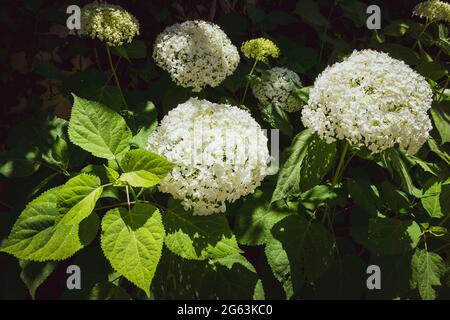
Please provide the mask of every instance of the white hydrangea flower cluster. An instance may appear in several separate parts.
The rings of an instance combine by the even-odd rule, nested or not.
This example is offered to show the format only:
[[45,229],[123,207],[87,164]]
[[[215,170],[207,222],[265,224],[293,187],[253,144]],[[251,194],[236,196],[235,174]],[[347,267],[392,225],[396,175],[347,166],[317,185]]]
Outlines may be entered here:
[[404,148],[411,154],[415,154],[427,139],[432,126],[426,111],[431,107],[432,97],[432,91],[426,80],[403,62],[390,57],[388,54],[371,50],[354,51],[354,52],[342,62],[329,66],[318,76],[310,93],[308,104],[302,111],[302,120],[304,125],[318,134],[329,143],[337,139],[345,139],[352,144],[360,146],[364,145],[373,153],[378,153],[397,144]]
[[93,2],[83,7],[81,11],[81,27],[80,34],[88,36],[94,39],[104,40],[109,46],[119,46],[126,42],[131,42],[134,37],[139,34],[139,24],[136,18],[120,6],[109,4],[105,2]]
[[197,215],[207,215],[219,212],[226,212],[226,201],[233,202],[243,196],[253,192],[260,184],[266,175],[269,156],[266,137],[260,126],[248,112],[237,107],[224,104],[216,104],[208,101],[191,98],[169,112],[162,120],[158,128],[149,136],[147,149],[162,155],[177,165],[161,182],[159,188],[163,192],[170,193],[174,198],[182,200],[182,204],[186,210],[193,209],[193,213]]
[[153,57],[158,66],[167,71],[174,82],[183,87],[190,87],[195,92],[199,92],[207,85],[213,87],[217,86],[228,76],[234,72],[240,60],[238,51],[224,32],[216,25],[212,23],[200,20],[188,21],[168,27],[157,37],[154,46]]
[[302,86],[299,76],[294,72],[286,68],[279,67],[275,67],[264,72],[259,81],[253,85],[252,90],[254,95],[262,105],[271,103],[288,112],[294,112],[301,109],[302,105],[298,98],[293,94],[293,90]]
[[450,4],[442,1],[436,0],[429,0],[420,3],[416,5],[413,11],[413,15],[418,16],[425,18],[430,21],[446,21],[450,23]]

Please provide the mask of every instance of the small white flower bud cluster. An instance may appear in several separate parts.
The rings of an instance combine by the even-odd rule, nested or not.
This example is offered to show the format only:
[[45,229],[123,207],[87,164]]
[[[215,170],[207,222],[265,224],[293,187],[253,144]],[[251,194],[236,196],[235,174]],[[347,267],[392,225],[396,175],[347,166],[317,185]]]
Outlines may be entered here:
[[302,84],[298,75],[294,72],[288,69],[279,67],[275,67],[264,72],[259,81],[253,85],[252,90],[254,95],[262,105],[265,105],[271,103],[288,112],[294,112],[301,109],[302,105],[298,98],[294,95],[294,89],[301,88]]
[[83,7],[81,14],[81,27],[80,34],[84,35],[104,41],[110,46],[119,46],[126,42],[128,43],[132,41],[135,36],[139,35],[139,23],[135,17],[118,5],[114,5],[103,2],[93,2]]

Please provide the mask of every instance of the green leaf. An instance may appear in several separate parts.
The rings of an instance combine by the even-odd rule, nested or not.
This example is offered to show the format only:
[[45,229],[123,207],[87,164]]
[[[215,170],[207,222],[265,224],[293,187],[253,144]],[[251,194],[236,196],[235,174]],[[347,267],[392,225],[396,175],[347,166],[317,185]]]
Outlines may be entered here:
[[41,158],[51,166],[56,168],[66,173],[69,165],[69,148],[67,143],[63,138],[57,137],[52,147],[48,153],[43,155]]
[[150,285],[152,280],[161,255],[164,236],[164,228],[161,219],[161,215],[158,209],[152,205],[137,203],[130,212],[122,208],[116,208],[107,212],[102,221],[102,230],[101,245],[105,255],[110,262],[113,268],[138,287],[145,291],[148,297],[150,294]]
[[364,291],[367,290],[365,281],[367,277],[366,270],[367,266],[356,254],[348,254],[344,256],[334,260],[331,266],[323,276],[315,283],[317,298],[322,299],[336,299],[341,300],[360,299]]
[[218,259],[209,261],[190,260],[186,260],[164,248],[162,258],[153,282],[152,287],[156,299],[236,299],[236,297],[243,299],[261,298],[261,293],[260,282],[254,268],[244,257],[238,254],[233,254],[222,259]]
[[168,249],[186,259],[202,260],[210,258],[220,258],[232,254],[241,253],[235,237],[230,230],[227,219],[224,215],[218,214],[209,215],[205,216],[193,215],[191,211],[185,211],[181,205],[174,200],[170,199],[167,212],[164,213],[163,220],[166,231],[165,243]]
[[330,169],[336,154],[336,147],[335,143],[329,144],[308,130],[304,130],[295,137],[291,145],[287,151],[288,157],[282,166],[279,173],[276,187],[272,196],[272,203],[276,201],[299,193],[307,190],[320,183],[324,176]]
[[106,173],[107,179],[108,177],[109,182],[114,182],[118,179],[120,175],[117,171],[112,168],[108,166],[104,166]]
[[440,157],[443,160],[449,165],[450,165],[450,155],[439,147],[436,142],[431,136],[428,140],[428,144],[430,148],[430,150]]
[[108,159],[118,159],[129,150],[129,145],[131,138],[131,132],[127,126],[125,120],[118,114],[104,105],[100,103],[83,99],[74,95],[74,104],[69,125],[69,137],[72,142],[87,151],[98,157]]
[[163,157],[152,152],[146,150],[140,149],[134,149],[126,153],[121,161],[121,168],[126,172],[140,171],[142,170],[147,171],[158,177],[159,179],[163,179],[172,169],[174,166],[174,164],[170,162]]
[[120,176],[119,181],[125,182],[134,187],[143,187],[148,188],[158,184],[161,180],[158,176],[148,171],[142,170],[138,170],[140,171],[126,172],[124,173]]
[[269,240],[273,238],[271,234],[271,230],[274,224],[292,213],[287,209],[281,209],[271,208],[267,192],[265,193],[260,190],[257,190],[251,197],[247,198],[243,206],[239,208],[235,216],[236,218],[234,231],[240,244],[248,245],[260,245],[265,243]]
[[414,221],[404,221],[396,219],[386,218],[370,218],[369,220],[367,242],[368,249],[375,255],[379,256],[386,255],[395,255],[411,251],[416,247],[420,239],[422,233],[419,225]]
[[36,291],[43,282],[47,279],[57,266],[57,262],[36,262],[24,260],[20,260],[19,263],[22,270],[20,276],[23,281],[26,285],[32,298],[35,299],[35,295]]
[[413,50],[412,49],[405,46],[400,45],[398,44],[390,43],[384,45],[384,49],[394,58],[405,61],[408,64],[413,66],[419,64],[421,61],[417,53]]
[[289,120],[287,113],[279,107],[273,104],[269,104],[265,105],[260,105],[261,114],[264,121],[265,121],[269,124],[274,128],[281,129],[279,130],[288,136],[291,137],[293,132],[293,128]]
[[420,197],[422,193],[413,183],[412,179],[409,174],[409,168],[408,164],[403,155],[400,151],[394,148],[386,149],[382,154],[382,158],[385,166],[391,173],[395,172],[399,175],[403,189],[410,194],[416,197]]
[[71,224],[78,224],[91,214],[103,190],[102,186],[100,184],[100,179],[96,176],[83,173],[67,181],[58,193],[58,209],[66,214],[62,219],[62,223],[70,225]]
[[446,266],[442,258],[438,254],[422,249],[417,249],[413,256],[411,265],[412,267],[412,275],[413,287],[418,287],[419,293],[423,300],[434,300],[436,297],[436,292],[434,287],[441,286],[441,278],[446,270]]
[[148,138],[150,134],[154,131],[158,124],[157,117],[157,110],[155,106],[151,101],[147,101],[141,110],[133,113],[133,122],[135,129],[136,134],[133,137],[131,143],[138,148],[145,149],[148,143]]
[[281,242],[273,238],[267,242],[265,248],[265,252],[267,259],[269,265],[275,277],[282,285],[287,299],[289,299],[294,295],[293,286],[291,278],[291,269],[287,253],[283,248]]
[[39,160],[39,152],[37,148],[27,149],[20,148],[16,148],[9,151],[3,152],[0,156],[0,174],[6,177],[11,178],[24,177],[29,176],[36,172],[39,168],[41,164]]
[[301,102],[305,105],[308,103],[309,97],[309,93],[312,87],[313,86],[309,86],[300,88],[294,90],[294,93]]
[[416,67],[416,71],[425,77],[430,79],[434,81],[438,80],[447,74],[448,72],[447,70],[443,69],[439,63],[435,61],[425,61]]
[[423,206],[428,213],[432,218],[440,218],[444,216],[441,208],[440,201],[440,197],[442,186],[440,181],[433,181],[424,192],[421,198],[421,202]]
[[445,143],[450,142],[450,100],[445,100],[441,102],[434,103],[430,111],[435,125],[440,135],[441,139],[441,144]]
[[301,0],[297,2],[297,4],[294,13],[300,16],[307,24],[319,29],[322,29],[329,24],[328,23],[327,19],[321,14],[320,9],[316,1],[308,0]]
[[59,260],[63,260],[71,256],[83,247],[79,237],[79,226],[76,224],[69,225],[61,223],[64,213],[58,210],[57,203],[58,197],[61,187],[57,187],[49,190],[28,204],[14,225],[10,234],[5,242],[3,242],[0,251],[8,253],[13,255],[20,259],[36,261]]
[[349,179],[346,184],[349,193],[354,203],[359,207],[365,211],[371,216],[376,215],[377,211],[377,206],[380,201],[379,198],[376,187],[370,184],[370,181],[363,178],[357,178],[356,180]]
[[265,13],[263,9],[254,5],[248,5],[247,8],[247,13],[249,17],[253,23],[254,24],[262,23],[264,21],[265,17]]
[[131,298],[125,290],[118,286],[110,282],[105,281],[95,284],[90,293],[89,298],[91,300],[131,300]]
[[311,220],[309,221],[298,215],[290,215],[274,225],[272,232],[273,236],[282,243],[283,248],[287,253],[291,268],[295,292],[299,290],[298,286],[299,280],[303,276],[309,281],[314,281],[320,277],[329,267],[333,259],[335,246],[331,236],[327,230],[321,225],[316,223]]
[[411,262],[413,252],[408,252],[404,254],[392,256],[379,256],[371,255],[369,265],[373,264],[379,266],[381,271],[381,290],[370,290],[369,292],[368,298],[381,299],[387,299],[391,300],[400,298],[404,299],[410,297],[410,283],[412,275]]
[[145,58],[147,53],[147,48],[145,42],[142,40],[134,40],[130,43],[127,43],[117,47],[113,47],[112,52],[128,60],[131,59],[138,59]]
[[388,209],[389,209],[394,213],[406,214],[410,209],[411,203],[407,195],[403,192],[387,181],[383,181],[380,186],[380,199],[382,199]]
[[402,21],[393,21],[383,29],[384,33],[387,35],[396,37],[400,37],[404,35],[410,28],[410,26],[408,22]]

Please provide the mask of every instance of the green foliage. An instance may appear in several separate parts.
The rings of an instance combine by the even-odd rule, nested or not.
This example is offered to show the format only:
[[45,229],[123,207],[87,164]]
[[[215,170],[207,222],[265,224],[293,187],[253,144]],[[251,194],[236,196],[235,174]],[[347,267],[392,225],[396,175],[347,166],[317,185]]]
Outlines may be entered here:
[[63,190],[63,187],[58,187],[49,190],[28,204],[17,220],[7,240],[2,245],[0,251],[10,253],[21,259],[36,261],[57,260],[62,260],[71,256],[83,247],[79,237],[79,224],[65,224],[63,221],[64,214],[58,209],[57,205],[59,193]]
[[319,139],[317,135],[313,134],[308,130],[304,130],[294,138],[292,144],[287,151],[287,159],[280,169],[276,186],[272,198],[272,202],[292,196],[309,189],[318,184],[331,167],[336,153],[336,147],[334,143],[328,144],[324,141]]
[[[448,299],[450,290],[450,108],[448,60],[450,41],[448,24],[410,16],[414,5],[409,1],[396,1],[382,6],[381,30],[366,29],[367,3],[357,0],[324,1],[300,0],[291,4],[274,1],[239,1],[213,8],[202,2],[130,2],[126,8],[139,19],[143,33],[130,43],[111,48],[111,64],[103,43],[60,33],[53,27],[62,21],[43,1],[27,1],[17,6],[5,7],[0,18],[5,45],[0,54],[4,109],[0,122],[1,149],[0,154],[0,266],[0,299],[53,299],[63,282],[67,263],[78,265],[82,270],[82,290],[64,290],[60,298],[106,300],[153,299]],[[433,100],[429,113],[432,129],[428,140],[414,156],[396,146],[376,155],[364,147],[339,141],[328,144],[303,126],[300,112],[289,114],[272,104],[260,105],[247,87],[259,80],[259,74],[274,66],[285,67],[298,73],[304,86],[292,92],[301,105],[306,105],[316,77],[329,65],[342,59],[360,47],[383,51],[407,64],[426,79],[433,93]],[[254,192],[227,205],[226,213],[200,216],[184,209],[179,200],[160,192],[158,186],[176,165],[160,155],[146,150],[149,136],[170,110],[192,96],[237,105],[251,113],[263,129],[279,129],[282,135],[268,136],[271,147],[278,142],[280,163],[278,173],[268,176]],[[207,18],[220,26],[236,47],[253,38],[270,38],[273,57],[260,59],[252,69],[253,60],[242,59],[235,72],[220,85],[195,94],[174,84],[167,73],[156,66],[151,56],[152,40],[166,27],[179,21],[185,19]],[[366,285],[368,265],[380,266],[381,290],[369,290]],[[19,42],[14,36],[36,11],[40,15],[35,28],[43,32],[24,34]]]
[[124,120],[121,116],[101,103],[96,102],[83,99],[74,95],[74,105],[72,111],[71,119],[69,123],[69,135],[71,142],[98,157],[108,159],[120,159],[129,149],[129,145],[131,138],[131,133]]
[[102,232],[101,245],[105,255],[111,263],[112,267],[145,292],[149,297],[150,293],[150,285],[160,258],[163,244],[164,234],[164,227],[161,220],[161,215],[158,209],[152,205],[140,204],[136,204],[129,213],[124,208],[116,209],[107,212],[102,221]]
[[236,237],[232,234],[225,216],[219,214],[203,216],[195,216],[189,211],[184,210],[178,202],[170,200],[168,210],[163,216],[163,221],[166,231],[165,244],[169,250],[185,259],[189,259],[200,260],[216,258],[222,258],[232,254],[236,254],[241,252],[236,241]]
[[413,286],[418,288],[421,298],[425,300],[431,300],[436,298],[436,292],[434,286],[441,286],[441,277],[445,272],[446,266],[442,258],[438,254],[421,249],[417,249],[412,258],[412,276]]

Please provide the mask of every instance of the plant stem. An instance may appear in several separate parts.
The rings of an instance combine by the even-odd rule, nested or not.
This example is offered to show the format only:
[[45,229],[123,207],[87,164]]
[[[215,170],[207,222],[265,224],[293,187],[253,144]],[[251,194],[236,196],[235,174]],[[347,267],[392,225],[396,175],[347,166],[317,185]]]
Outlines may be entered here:
[[139,202],[138,198],[133,188],[131,186],[129,187],[134,200],[136,201],[134,202]]
[[427,19],[426,25],[425,23],[424,27],[418,36],[418,37],[413,46],[412,45],[412,49],[413,49],[417,46],[420,41],[421,37],[428,27],[430,26],[431,22],[430,23]]
[[[120,202],[122,203],[118,203],[110,205],[99,207],[95,209],[96,211],[113,208],[123,206],[128,204],[128,202]],[[142,200],[138,201],[141,203],[155,204],[154,203],[154,202]],[[134,201],[130,201],[130,204],[135,204],[138,202]]]
[[114,65],[113,67],[112,59],[109,46],[107,45],[106,44],[107,53],[109,64],[115,80],[116,85],[120,92],[123,104],[128,110],[128,107],[123,93],[118,78],[116,71]]
[[437,100],[437,101],[441,101],[441,99],[444,94],[445,90],[447,87],[449,83],[450,77],[447,77],[447,79],[443,86],[442,90],[441,91]]
[[[249,84],[249,80],[247,77],[246,85],[244,91],[244,93],[241,99],[240,104],[241,105],[243,105],[248,90]],[[249,74],[248,77],[252,75],[256,67],[258,60],[255,60],[255,61]]]
[[125,186],[126,191],[126,195],[128,207],[129,212],[131,212],[131,206],[129,194],[129,190],[128,186],[129,185]]
[[334,175],[331,182],[332,186],[335,186],[339,180],[339,179],[341,176],[343,169],[345,157],[349,146],[349,143],[345,140],[344,139],[344,144],[342,152]]

